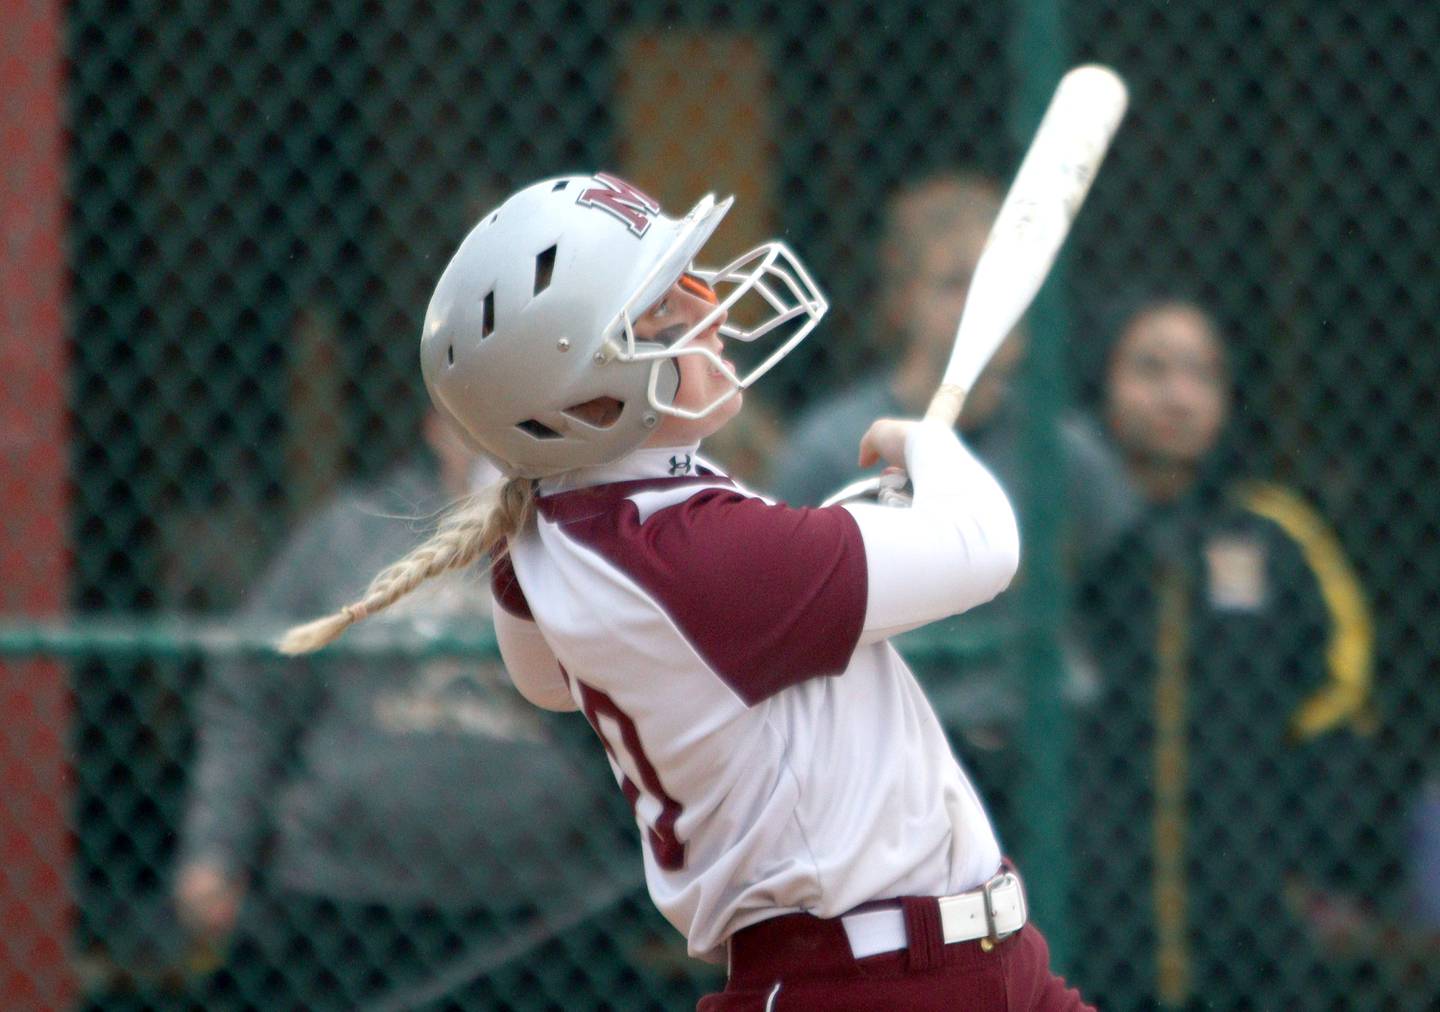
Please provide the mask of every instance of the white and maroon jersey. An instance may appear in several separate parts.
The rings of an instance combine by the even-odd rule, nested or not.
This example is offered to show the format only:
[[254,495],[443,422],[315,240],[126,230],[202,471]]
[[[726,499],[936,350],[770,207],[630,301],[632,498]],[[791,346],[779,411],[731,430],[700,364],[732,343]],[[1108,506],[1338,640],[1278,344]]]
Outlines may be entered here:
[[714,960],[730,934],[753,923],[796,910],[833,918],[871,900],[911,895],[944,895],[976,887],[996,871],[1001,855],[991,825],[917,682],[886,637],[987,601],[1006,586],[1019,560],[1015,519],[1003,490],[948,429],[926,423],[909,435],[906,460],[916,491],[911,509],[866,505],[796,510],[756,496],[676,448],[639,450],[616,464],[542,481],[535,524],[516,539],[494,575],[500,648],[519,690],[541,707],[583,710],[602,740],[642,831],[649,890],[658,908],[687,937],[692,955]]

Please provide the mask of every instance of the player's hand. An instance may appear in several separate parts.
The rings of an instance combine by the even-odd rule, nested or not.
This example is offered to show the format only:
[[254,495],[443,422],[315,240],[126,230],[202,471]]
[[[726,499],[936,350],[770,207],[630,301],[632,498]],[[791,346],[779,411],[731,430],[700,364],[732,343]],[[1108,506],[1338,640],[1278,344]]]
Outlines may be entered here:
[[873,423],[860,441],[858,464],[862,468],[868,468],[879,462],[899,469],[905,466],[905,448],[908,435],[912,428],[921,422],[913,420],[882,418]]
[[244,886],[214,864],[202,861],[187,865],[180,873],[175,890],[175,901],[181,921],[191,933],[211,943],[223,940],[233,929],[244,893]]

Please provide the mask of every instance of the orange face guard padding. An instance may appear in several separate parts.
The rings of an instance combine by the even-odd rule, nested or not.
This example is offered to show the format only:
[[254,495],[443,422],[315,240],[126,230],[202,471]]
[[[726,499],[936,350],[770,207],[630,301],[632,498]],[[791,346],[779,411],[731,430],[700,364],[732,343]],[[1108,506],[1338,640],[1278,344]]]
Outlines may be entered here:
[[712,287],[694,274],[685,273],[677,280],[681,288],[713,305],[718,304],[718,296]]

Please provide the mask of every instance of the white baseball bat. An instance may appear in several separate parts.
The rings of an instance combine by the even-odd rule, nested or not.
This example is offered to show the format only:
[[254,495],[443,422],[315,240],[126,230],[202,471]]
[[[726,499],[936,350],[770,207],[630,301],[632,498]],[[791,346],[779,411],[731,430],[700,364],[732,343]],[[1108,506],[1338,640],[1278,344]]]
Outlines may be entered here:
[[1096,63],[1073,68],[1061,79],[999,211],[973,273],[949,362],[924,417],[952,427],[958,418],[965,397],[991,356],[1031,303],[1049,271],[1089,189],[1129,102],[1125,85],[1114,71]]

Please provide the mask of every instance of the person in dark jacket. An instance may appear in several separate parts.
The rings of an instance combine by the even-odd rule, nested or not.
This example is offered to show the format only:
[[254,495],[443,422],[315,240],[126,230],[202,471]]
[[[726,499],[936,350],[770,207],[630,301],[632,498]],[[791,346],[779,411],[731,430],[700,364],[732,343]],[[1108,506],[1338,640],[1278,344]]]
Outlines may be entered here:
[[1101,694],[1079,734],[1076,887],[1077,976],[1105,1008],[1307,1008],[1328,971],[1284,903],[1288,882],[1336,877],[1362,860],[1363,820],[1355,814],[1350,764],[1369,719],[1373,629],[1365,596],[1341,547],[1325,521],[1295,493],[1275,483],[1237,478],[1223,447],[1231,393],[1225,350],[1215,322],[1194,303],[1161,299],[1142,306],[1121,328],[1107,364],[1103,421],[1148,509],[1081,595],[1085,622],[1102,662]]

